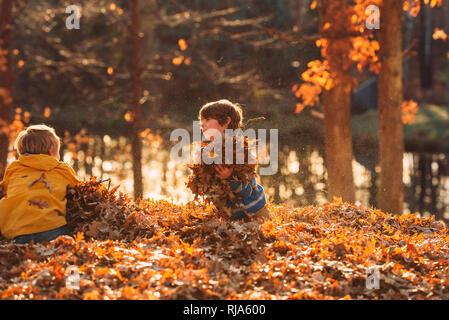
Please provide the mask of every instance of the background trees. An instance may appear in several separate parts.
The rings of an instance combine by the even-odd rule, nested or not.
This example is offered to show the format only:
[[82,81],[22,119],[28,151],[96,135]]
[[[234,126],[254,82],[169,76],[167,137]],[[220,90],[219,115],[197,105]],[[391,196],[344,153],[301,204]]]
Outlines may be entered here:
[[[322,93],[321,102],[324,110],[325,128],[332,128],[325,131],[329,195],[343,195],[343,198],[351,199],[352,175],[352,151],[350,119],[350,94],[358,80],[349,73],[352,64],[361,72],[367,66],[370,71],[379,74],[378,100],[379,120],[379,151],[380,183],[378,195],[378,206],[383,210],[395,213],[401,213],[404,198],[402,156],[404,151],[403,142],[402,121],[407,122],[417,110],[413,102],[404,103],[402,86],[403,76],[403,21],[404,9],[415,15],[421,10],[421,3],[416,1],[370,1],[358,0],[351,4],[346,1],[329,3],[324,0],[320,0],[320,12],[325,21],[320,31],[322,37],[316,44],[322,47],[322,60],[311,61],[308,65],[309,69],[301,75],[306,82],[301,85],[292,87],[300,101],[295,112],[301,112],[305,106],[313,106],[318,100],[318,96]],[[379,43],[373,33],[367,30],[369,24],[374,26],[375,12],[366,11],[371,5],[382,8],[380,19]],[[441,1],[423,1],[431,7],[441,5]],[[339,40],[329,39],[329,34],[340,31]],[[344,34],[344,30],[349,30],[352,36]],[[334,54],[327,53],[334,48]],[[406,117],[400,113],[406,113]]]
[[[365,11],[369,3],[381,7],[382,1],[353,0],[349,7],[345,1],[268,0],[192,1],[146,1],[140,3],[140,72],[131,72],[130,66],[138,51],[133,45],[136,33],[130,33],[129,25],[133,19],[131,1],[78,1],[82,13],[80,30],[68,30],[65,26],[65,4],[59,0],[46,1],[14,1],[11,48],[8,52],[10,71],[15,80],[10,107],[2,104],[2,115],[7,121],[10,142],[20,125],[43,122],[53,125],[64,139],[63,152],[72,154],[66,160],[78,166],[78,152],[87,153],[86,176],[99,161],[102,173],[112,166],[101,166],[105,148],[104,134],[117,143],[114,156],[118,162],[131,162],[141,152],[132,150],[132,141],[160,141],[167,141],[169,131],[178,127],[190,128],[201,104],[214,99],[225,98],[244,103],[244,117],[265,116],[267,121],[256,126],[281,128],[280,145],[286,147],[285,157],[291,159],[291,151],[301,155],[298,167],[292,171],[296,176],[294,182],[285,172],[269,180],[271,196],[277,201],[291,200],[303,204],[317,201],[321,193],[330,199],[335,195],[351,201],[360,199],[358,177],[351,172],[352,165],[363,165],[371,174],[369,203],[393,211],[402,211],[380,203],[401,202],[399,159],[394,169],[395,177],[388,173],[389,160],[377,161],[381,135],[393,137],[386,130],[399,130],[398,101],[394,102],[395,117],[377,118],[376,107],[389,93],[380,88],[393,88],[385,83],[399,82],[397,75],[393,77],[386,71],[378,78],[383,55],[391,57],[380,44],[382,30],[367,30],[365,23],[371,13]],[[449,26],[444,16],[449,6],[439,1],[408,1],[403,1],[403,13],[407,18],[403,25],[405,58],[403,99],[417,101],[403,105],[401,119],[413,119],[418,104],[435,103],[440,109],[449,99],[444,89],[447,66],[447,40],[443,37]],[[445,127],[444,112],[438,114],[429,107],[428,114],[435,114],[435,126],[405,124],[405,151],[445,152],[443,139]],[[417,161],[416,165],[441,177],[445,160]],[[396,182],[383,188],[390,198],[376,203],[377,176],[383,173],[390,178],[381,183]],[[314,179],[314,162],[310,155],[326,156],[326,166],[321,178]],[[433,61],[435,72],[422,88],[421,61]],[[421,39],[422,26],[426,26],[425,45],[432,48],[426,52],[423,41],[410,46],[414,39]],[[407,189],[404,197],[409,204],[423,188],[415,188],[415,194]],[[431,59],[413,55],[413,51],[430,53]],[[149,163],[151,156],[143,154],[142,167]],[[442,162],[437,171],[428,169],[438,161]],[[429,39],[428,32],[435,33],[436,28],[442,30]],[[412,181],[432,181],[418,176]],[[2,88],[8,87],[8,81],[0,80]],[[395,122],[385,126],[383,118]],[[387,160],[386,152],[382,150],[380,157]],[[284,176],[288,192],[282,189]],[[359,88],[361,84],[368,89],[368,94]],[[1,1],[2,9],[9,1]],[[301,113],[293,117],[295,109]],[[396,152],[400,149],[398,137]],[[6,162],[6,153],[0,154]],[[315,108],[303,108],[315,104]]]
[[141,66],[140,61],[141,49],[140,40],[141,36],[140,25],[139,0],[132,0],[130,3],[130,14],[131,18],[129,30],[130,39],[132,44],[132,54],[130,66],[130,71],[131,75],[133,92],[132,95],[132,106],[133,110],[131,139],[133,160],[134,193],[135,198],[142,197],[143,190],[142,179],[142,166],[141,162],[142,150],[142,143],[140,133],[142,129],[141,125],[142,121],[141,94],[142,90],[141,79]]
[[13,0],[8,1],[2,1],[0,8],[0,176],[2,176],[6,167],[6,163],[9,145],[9,127],[11,115],[10,116],[13,101],[12,92],[13,79],[12,70],[12,14]]
[[402,32],[403,10],[401,2],[389,0],[383,0],[381,11],[381,22],[379,35],[380,49],[379,54],[381,58],[381,68],[379,74],[378,96],[379,126],[379,152],[380,178],[379,195],[378,205],[383,211],[394,213],[402,213],[404,196],[403,185],[403,161],[402,157],[404,150],[401,108],[404,99],[402,86],[403,72],[403,39]]
[[355,200],[354,182],[352,166],[353,155],[352,148],[351,121],[351,93],[353,89],[353,83],[350,71],[352,65],[348,54],[353,46],[350,35],[352,28],[351,20],[352,12],[351,7],[347,5],[347,1],[332,1],[322,0],[320,4],[320,34],[324,37],[319,41],[323,42],[322,53],[328,74],[323,71],[322,75],[326,82],[322,97],[322,104],[324,112],[324,126],[326,165],[328,176],[328,197],[342,197],[343,201],[351,202]]

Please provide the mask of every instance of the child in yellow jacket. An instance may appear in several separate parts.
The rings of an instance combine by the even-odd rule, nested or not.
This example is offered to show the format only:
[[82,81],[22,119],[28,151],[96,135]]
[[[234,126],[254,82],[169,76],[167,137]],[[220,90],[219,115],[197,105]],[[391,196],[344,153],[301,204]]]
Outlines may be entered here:
[[0,184],[0,190],[5,195],[0,201],[0,232],[6,239],[13,239],[17,243],[22,244],[32,242],[49,241],[69,232],[66,223],[66,194],[67,186],[74,186],[79,182],[73,169],[66,163],[59,161],[60,140],[53,129],[45,125],[33,125],[20,133],[15,142],[15,147],[20,157],[7,167],[3,180]]

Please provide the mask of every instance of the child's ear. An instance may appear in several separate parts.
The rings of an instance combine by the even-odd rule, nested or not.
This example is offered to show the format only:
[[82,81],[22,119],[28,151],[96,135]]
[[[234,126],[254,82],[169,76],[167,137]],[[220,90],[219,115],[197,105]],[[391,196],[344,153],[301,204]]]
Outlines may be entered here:
[[58,151],[58,153],[53,150],[55,149],[51,148],[50,147],[50,152],[49,150],[50,155],[54,157],[58,160],[60,160],[60,156]]
[[231,121],[231,119],[228,115],[227,120],[225,124],[226,127],[228,127]]

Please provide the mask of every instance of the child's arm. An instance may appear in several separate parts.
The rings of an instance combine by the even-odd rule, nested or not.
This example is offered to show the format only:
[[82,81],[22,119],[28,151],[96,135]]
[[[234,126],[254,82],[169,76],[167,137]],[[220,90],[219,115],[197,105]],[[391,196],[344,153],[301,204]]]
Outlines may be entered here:
[[70,175],[70,185],[73,187],[82,181],[76,176],[76,175],[75,171],[69,166],[70,172],[69,177]]
[[61,161],[58,167],[61,171],[60,170],[61,173],[65,178],[68,183],[67,184],[71,187],[73,187],[81,181],[77,178],[75,171],[66,163],[62,162]]

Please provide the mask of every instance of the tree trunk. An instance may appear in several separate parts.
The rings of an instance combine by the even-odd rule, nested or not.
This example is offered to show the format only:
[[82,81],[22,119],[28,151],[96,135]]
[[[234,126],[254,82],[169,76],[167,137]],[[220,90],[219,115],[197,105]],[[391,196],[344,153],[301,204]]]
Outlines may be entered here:
[[324,112],[325,116],[324,123],[325,145],[326,168],[328,175],[328,196],[330,200],[335,196],[340,197],[345,201],[353,203],[355,199],[354,183],[352,167],[353,154],[350,118],[350,96],[346,89],[344,84],[337,84],[333,89],[323,94]]
[[403,153],[404,149],[403,136],[403,126],[401,120],[401,106],[403,99],[402,77],[403,69],[402,32],[402,1],[392,0],[384,0],[381,10],[381,23],[379,36],[380,46],[379,54],[382,64],[381,70],[379,75],[378,92],[379,127],[379,146],[380,184],[378,198],[378,207],[384,211],[396,214],[402,214],[404,197],[403,188]]
[[140,54],[141,43],[140,40],[140,28],[139,5],[138,0],[130,0],[131,22],[129,30],[130,34],[132,50],[131,55],[131,62],[132,96],[133,113],[132,132],[132,146],[133,166],[134,188],[134,198],[142,197],[143,192],[142,171],[141,156],[142,158],[142,141],[140,135],[142,118],[142,113],[140,101],[141,97],[141,77]]
[[422,89],[431,89],[433,84],[433,64],[432,55],[433,15],[433,9],[429,5],[425,5],[423,0],[421,0],[421,9],[419,14],[420,18],[420,22],[419,39],[420,39],[419,46],[420,75]]
[[[350,38],[346,37],[341,37],[335,38],[344,34],[349,30],[351,14],[349,13],[342,19],[335,19],[335,12],[346,10],[347,0],[322,0],[320,7],[320,32],[325,37],[329,36],[334,38],[330,39],[326,51],[326,57],[329,63],[329,70],[333,79],[335,84],[331,90],[324,91],[322,95],[322,102],[324,109],[324,123],[326,167],[328,175],[328,197],[331,201],[334,196],[341,197],[344,201],[353,203],[355,199],[354,183],[352,166],[353,156],[352,139],[350,117],[351,119],[351,77],[349,73],[351,65],[349,60],[348,53],[352,46]],[[328,22],[333,25],[329,28],[323,28]]]
[[427,167],[428,169],[427,160],[427,155],[425,154],[421,154],[419,160],[419,167],[418,165],[420,176],[420,184],[419,205],[419,212],[424,212],[426,209],[426,203],[425,201],[427,189],[427,182],[428,176]]
[[438,191],[440,187],[440,177],[438,174],[438,168],[437,170],[433,170],[432,166],[434,163],[438,165],[438,155],[433,155],[432,153],[431,157],[430,166],[430,171],[431,173],[429,181],[430,187],[431,205],[430,209],[430,213],[436,215],[434,216],[438,217],[437,204],[438,195]]
[[2,178],[6,168],[10,137],[8,133],[8,126],[10,122],[10,116],[12,105],[12,89],[13,85],[12,66],[12,37],[11,33],[12,23],[12,12],[13,0],[4,0],[1,2],[0,13],[0,181]]

